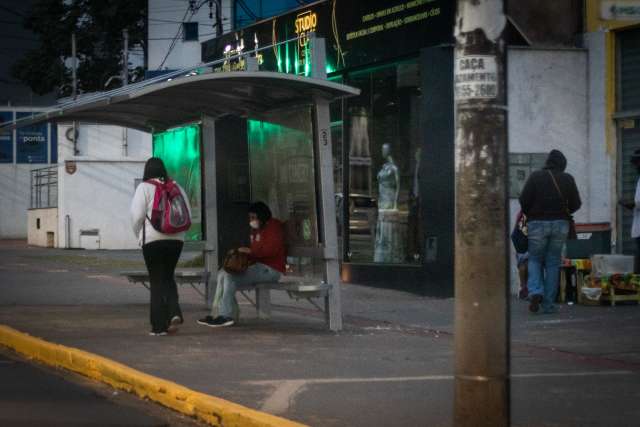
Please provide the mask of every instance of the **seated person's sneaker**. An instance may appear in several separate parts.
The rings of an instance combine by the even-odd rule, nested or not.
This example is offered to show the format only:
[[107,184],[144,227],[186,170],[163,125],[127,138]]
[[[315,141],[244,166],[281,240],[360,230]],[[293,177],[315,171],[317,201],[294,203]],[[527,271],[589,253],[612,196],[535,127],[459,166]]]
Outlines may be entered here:
[[198,324],[208,326],[214,319],[212,316],[208,315],[207,316],[201,319],[197,320],[197,322]]
[[206,316],[206,317],[197,321],[199,324],[211,327],[222,327],[231,326],[235,323],[233,319],[228,317],[221,316],[215,317],[217,318],[212,318],[212,316]]
[[156,332],[152,331],[148,333],[150,334],[148,335],[153,336],[166,336],[167,334],[167,332],[165,331]]

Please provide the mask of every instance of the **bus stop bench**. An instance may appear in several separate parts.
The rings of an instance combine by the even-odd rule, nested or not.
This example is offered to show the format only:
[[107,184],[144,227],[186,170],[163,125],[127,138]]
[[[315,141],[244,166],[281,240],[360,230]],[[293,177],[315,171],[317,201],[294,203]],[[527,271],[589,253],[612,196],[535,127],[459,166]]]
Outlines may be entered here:
[[[206,302],[207,296],[206,290],[208,275],[208,273],[198,269],[181,269],[175,271],[175,280],[178,285],[182,285],[186,284],[191,286]],[[148,271],[126,271],[121,273],[121,275],[127,278],[132,283],[139,283],[149,290],[150,282]]]
[[[325,314],[325,320],[328,322],[329,285],[318,280],[314,282],[302,277],[292,276],[282,276],[278,282],[264,282],[248,286],[241,286],[237,290],[256,307],[258,318],[263,319],[269,319],[271,314],[271,291],[285,291],[291,299],[299,300],[304,299]],[[316,298],[324,298],[324,308],[318,306],[314,300]],[[255,302],[253,302],[245,292],[255,290]]]
[[[304,299],[321,311],[325,313],[325,319],[328,323],[328,309],[329,285],[320,281],[310,281],[306,278],[294,276],[282,276],[278,282],[265,282],[247,286],[242,286],[237,289],[250,303],[256,307],[258,318],[263,319],[269,319],[271,315],[271,291],[285,291],[291,299],[299,300]],[[175,272],[176,283],[180,285],[188,284],[207,302],[207,283],[208,273],[202,270],[194,269],[182,269]],[[147,271],[125,271],[120,274],[125,277],[132,283],[138,283],[149,289],[149,275]],[[324,309],[316,304],[314,298],[324,298]],[[255,302],[248,296],[247,291],[255,291]]]

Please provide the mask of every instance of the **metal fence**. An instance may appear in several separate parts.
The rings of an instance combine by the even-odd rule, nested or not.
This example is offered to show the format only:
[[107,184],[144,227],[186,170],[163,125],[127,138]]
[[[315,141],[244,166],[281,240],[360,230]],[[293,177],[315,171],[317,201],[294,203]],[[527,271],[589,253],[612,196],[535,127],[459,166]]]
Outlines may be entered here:
[[58,195],[58,171],[57,166],[48,167],[31,170],[30,191],[30,209],[57,207]]

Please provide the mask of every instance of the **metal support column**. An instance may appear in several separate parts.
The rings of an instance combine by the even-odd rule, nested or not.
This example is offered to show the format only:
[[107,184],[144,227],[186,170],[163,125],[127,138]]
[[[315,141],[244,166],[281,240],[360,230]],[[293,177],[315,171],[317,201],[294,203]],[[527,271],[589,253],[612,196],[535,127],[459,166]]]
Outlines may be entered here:
[[508,230],[507,175],[507,154],[506,59],[504,33],[506,18],[502,0],[458,0],[455,34],[456,38],[454,81],[455,89],[456,134],[455,143],[455,316],[454,345],[455,351],[454,426],[486,426],[497,427],[509,425],[509,358],[508,273],[509,255],[507,243]]
[[206,236],[205,247],[203,253],[204,258],[205,272],[209,273],[208,281],[205,290],[205,295],[208,307],[212,306],[213,298],[217,281],[218,263],[218,236],[217,203],[216,162],[215,119],[208,117],[204,117],[202,121],[202,137],[204,164],[204,177],[203,182],[204,188],[205,210],[205,224]]
[[[330,330],[339,332],[342,328],[342,318],[340,288],[339,259],[337,237],[334,179],[333,174],[333,160],[330,124],[329,101],[321,98],[316,98],[314,112],[314,142],[317,148],[319,181],[319,202],[321,218],[317,219],[322,223],[322,241],[324,245],[324,256],[325,268],[324,275],[326,283],[330,285],[329,291],[328,302],[325,306],[329,323]],[[324,39],[312,36],[310,41],[312,52],[312,77],[326,79],[325,65],[325,46]]]

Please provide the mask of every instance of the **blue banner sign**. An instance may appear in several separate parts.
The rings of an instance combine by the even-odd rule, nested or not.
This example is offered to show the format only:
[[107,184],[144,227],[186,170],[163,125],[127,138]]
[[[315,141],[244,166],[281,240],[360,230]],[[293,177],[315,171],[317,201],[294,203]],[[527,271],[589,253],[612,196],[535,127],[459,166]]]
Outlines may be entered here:
[[[13,131],[10,131],[6,133],[0,133],[0,163],[13,163]],[[8,122],[13,120],[13,111],[0,111],[0,123]]]
[[[16,159],[17,163],[47,163],[48,157],[48,125],[45,123],[24,127],[16,129]],[[31,116],[33,113],[21,112],[17,112],[17,119]]]

